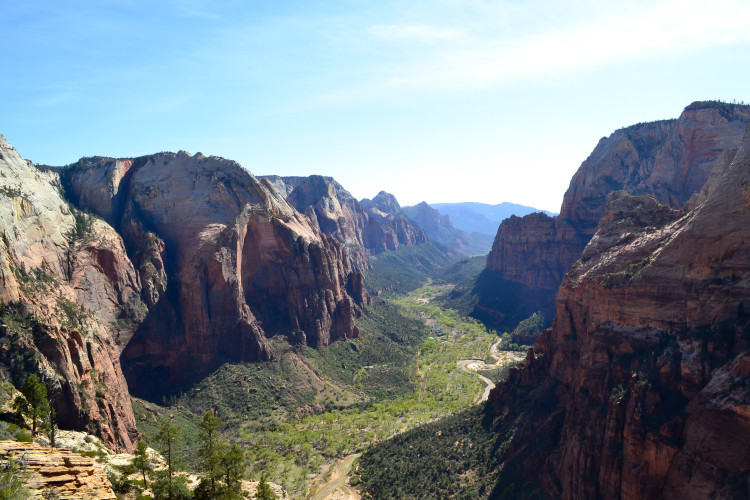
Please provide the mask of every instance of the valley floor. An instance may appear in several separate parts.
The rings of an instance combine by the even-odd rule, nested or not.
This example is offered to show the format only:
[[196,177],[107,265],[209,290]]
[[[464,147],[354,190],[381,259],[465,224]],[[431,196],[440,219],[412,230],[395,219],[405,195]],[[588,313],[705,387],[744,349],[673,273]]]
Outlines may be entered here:
[[368,448],[409,430],[457,413],[485,400],[494,384],[506,374],[509,367],[523,358],[525,353],[500,351],[498,336],[476,321],[435,305],[433,300],[452,286],[428,284],[406,295],[392,299],[367,310],[360,322],[362,334],[360,339],[338,342],[323,351],[290,346],[279,341],[275,347],[281,361],[272,363],[225,365],[188,393],[164,401],[171,404],[164,407],[136,400],[134,405],[142,432],[149,438],[154,434],[159,415],[172,414],[187,436],[184,454],[188,468],[196,462],[196,451],[190,447],[196,440],[195,416],[216,405],[225,436],[245,447],[250,477],[257,479],[264,474],[269,481],[283,485],[291,498],[341,499],[356,498],[358,456]]

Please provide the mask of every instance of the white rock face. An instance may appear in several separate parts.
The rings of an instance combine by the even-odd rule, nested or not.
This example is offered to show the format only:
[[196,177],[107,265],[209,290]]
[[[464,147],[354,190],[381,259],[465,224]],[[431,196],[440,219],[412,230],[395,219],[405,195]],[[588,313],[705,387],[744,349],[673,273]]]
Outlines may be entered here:
[[22,264],[28,269],[43,267],[55,274],[62,274],[61,262],[57,259],[49,256],[63,254],[67,246],[65,235],[74,225],[74,218],[59,192],[60,180],[56,173],[42,171],[36,168],[28,161],[23,159],[13,147],[0,134],[0,299],[4,302],[16,301],[20,299],[18,284],[10,268],[9,253],[17,263]]

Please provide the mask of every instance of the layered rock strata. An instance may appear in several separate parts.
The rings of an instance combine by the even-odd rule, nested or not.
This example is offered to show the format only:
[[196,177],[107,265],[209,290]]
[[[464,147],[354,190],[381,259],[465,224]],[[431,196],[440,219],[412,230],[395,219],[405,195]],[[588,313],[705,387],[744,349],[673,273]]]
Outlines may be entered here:
[[65,186],[74,203],[101,216],[120,231],[138,271],[150,311],[123,352],[122,359],[132,389],[138,394],[154,396],[153,378],[155,373],[173,387],[178,387],[224,360],[257,361],[271,358],[265,338],[284,333],[291,341],[321,348],[338,339],[358,336],[355,320],[361,306],[369,299],[340,242],[322,232],[288,203],[269,181],[257,179],[234,161],[181,152],[160,154],[133,159],[85,158],[62,173]]
[[307,215],[316,228],[340,242],[358,270],[367,270],[371,267],[368,257],[387,251],[426,243],[429,239],[422,227],[410,220],[392,195],[382,192],[373,200],[364,200],[360,203],[345,189],[331,177],[313,175],[308,177],[290,177],[268,176],[264,177],[275,186],[298,211]]
[[83,213],[68,205],[61,195],[59,178],[56,172],[39,170],[25,160],[0,135],[0,301],[2,305],[2,325],[0,329],[0,372],[19,387],[30,373],[37,373],[46,384],[61,427],[87,430],[100,436],[111,445],[130,449],[139,435],[132,412],[128,388],[119,363],[120,351],[145,313],[138,276],[126,254],[122,240],[105,222]]
[[635,499],[663,499],[746,498],[750,487],[750,315],[747,311],[750,303],[750,133],[719,180],[705,192],[706,200],[686,215],[649,196],[633,196],[620,191],[609,196],[607,211],[581,257],[564,279],[556,301],[557,313],[553,328],[541,334],[523,369],[512,369],[507,381],[492,391],[488,406],[491,418],[498,418],[504,448],[500,476],[492,498]]
[[[382,227],[382,245],[385,250],[395,250],[402,246],[407,247],[427,243],[429,239],[423,228],[409,219],[393,195],[382,190],[372,200],[368,199],[361,200],[362,205],[371,217]],[[381,242],[379,237],[377,243]]]
[[0,461],[15,460],[19,467],[17,472],[29,494],[28,498],[56,498],[62,500],[70,499],[113,500],[117,499],[106,473],[92,459],[66,450],[42,446],[36,443],[26,443],[11,441],[0,441]]
[[[483,319],[511,329],[514,322],[540,309],[549,317],[554,313],[554,296],[564,276],[591,238],[605,210],[605,199],[610,192],[621,190],[634,194],[650,194],[658,201],[676,209],[696,207],[705,197],[704,186],[711,182],[715,183],[739,145],[750,116],[750,107],[712,102],[703,102],[689,105],[678,119],[641,124],[621,129],[602,139],[574,176],[564,197],[560,215],[555,219],[539,213],[506,219],[500,226],[487,261],[483,281],[491,285],[477,290],[480,296],[476,314]],[[507,295],[526,297],[518,304],[500,300]]]

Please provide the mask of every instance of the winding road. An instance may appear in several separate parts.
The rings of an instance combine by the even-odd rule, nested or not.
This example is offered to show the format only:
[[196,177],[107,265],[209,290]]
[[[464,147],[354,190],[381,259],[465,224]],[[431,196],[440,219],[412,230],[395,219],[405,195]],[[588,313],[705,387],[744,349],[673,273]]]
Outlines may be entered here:
[[490,346],[490,355],[496,360],[494,364],[488,364],[482,359],[471,358],[458,360],[457,364],[459,368],[468,371],[474,372],[486,385],[482,395],[477,397],[478,402],[483,402],[488,400],[489,394],[496,383],[490,379],[477,372],[480,370],[486,370],[499,368],[509,363],[515,363],[523,360],[526,356],[525,352],[507,351],[499,352],[498,348],[500,341],[499,339]]

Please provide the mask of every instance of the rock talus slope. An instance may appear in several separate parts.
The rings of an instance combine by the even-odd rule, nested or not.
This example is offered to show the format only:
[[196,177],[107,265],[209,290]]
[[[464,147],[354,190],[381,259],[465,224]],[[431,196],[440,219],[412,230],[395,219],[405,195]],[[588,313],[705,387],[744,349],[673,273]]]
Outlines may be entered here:
[[260,361],[271,357],[266,338],[281,333],[295,342],[321,348],[338,339],[358,336],[355,320],[360,306],[369,300],[358,271],[354,271],[342,245],[333,237],[325,234],[289,204],[269,181],[258,179],[231,160],[179,152],[129,159],[85,158],[63,172],[63,179],[73,202],[103,217],[121,232],[141,278],[150,310],[121,356],[132,389],[139,394],[153,396],[153,377],[156,372],[171,386],[177,387],[225,360]]
[[110,444],[130,449],[139,435],[132,412],[127,385],[119,364],[120,350],[145,312],[145,307],[140,300],[140,286],[138,277],[126,254],[122,239],[107,224],[80,212],[67,204],[60,194],[60,183],[57,173],[39,170],[25,160],[0,135],[0,299],[3,305],[3,325],[0,329],[0,369],[5,377],[20,386],[28,373],[37,373],[46,384],[61,427],[88,430],[99,435]]
[[581,257],[565,277],[556,301],[557,313],[553,328],[541,334],[524,368],[512,370],[508,380],[491,392],[488,411],[501,420],[500,431],[507,433],[500,479],[492,496],[497,499],[511,492],[519,499],[533,496],[570,499],[715,499],[747,498],[750,487],[750,315],[747,311],[750,304],[750,136],[748,132],[726,169],[694,210],[685,213],[660,202],[651,194],[634,196],[623,192],[609,194],[605,215]]
[[528,296],[522,305],[524,317],[541,308],[547,317],[554,314],[554,297],[565,273],[580,256],[582,251],[593,235],[599,221],[604,214],[606,197],[610,192],[622,190],[635,195],[650,194],[660,202],[675,208],[694,208],[707,194],[702,191],[709,181],[715,183],[740,143],[750,116],[750,106],[703,102],[689,105],[678,119],[641,124],[621,129],[602,139],[574,176],[564,197],[560,215],[555,219],[542,214],[506,219],[500,226],[486,264],[485,280],[495,282],[494,292],[481,292],[477,314],[510,328],[506,316],[512,311],[499,300],[493,300],[493,293],[501,298],[509,293]]

